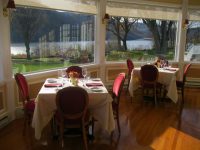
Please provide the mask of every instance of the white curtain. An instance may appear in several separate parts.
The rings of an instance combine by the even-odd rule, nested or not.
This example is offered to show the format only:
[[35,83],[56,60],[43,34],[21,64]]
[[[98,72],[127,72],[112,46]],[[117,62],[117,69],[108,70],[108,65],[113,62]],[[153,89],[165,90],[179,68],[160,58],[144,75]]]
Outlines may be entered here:
[[27,6],[35,7],[40,8],[53,9],[57,10],[70,11],[80,12],[84,13],[97,14],[96,1],[94,0],[15,0],[16,5]]
[[200,10],[198,9],[189,9],[188,13],[189,15],[189,20],[194,21],[200,21]]
[[126,3],[116,2],[108,2],[107,5],[106,11],[109,15],[114,16],[120,16],[129,17],[140,18],[155,19],[172,20],[178,20],[179,18],[179,13],[180,9],[176,8],[172,8],[159,6],[153,6],[141,4]]

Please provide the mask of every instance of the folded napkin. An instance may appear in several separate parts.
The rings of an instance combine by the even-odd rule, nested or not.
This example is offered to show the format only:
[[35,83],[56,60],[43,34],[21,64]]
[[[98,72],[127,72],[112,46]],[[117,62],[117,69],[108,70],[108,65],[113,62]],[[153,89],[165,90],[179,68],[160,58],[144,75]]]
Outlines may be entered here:
[[99,79],[90,79],[93,81],[102,81]]
[[86,83],[86,86],[90,87],[95,86],[103,86],[103,84],[101,83]]
[[177,70],[174,68],[167,68],[164,70],[175,71]]
[[48,83],[43,86],[47,87],[61,87],[63,85],[60,83]]

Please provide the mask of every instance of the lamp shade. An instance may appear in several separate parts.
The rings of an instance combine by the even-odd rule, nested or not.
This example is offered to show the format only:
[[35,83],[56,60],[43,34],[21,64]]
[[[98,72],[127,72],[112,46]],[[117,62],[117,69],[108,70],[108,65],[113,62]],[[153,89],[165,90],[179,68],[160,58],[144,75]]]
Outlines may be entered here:
[[110,19],[110,18],[109,14],[105,13],[104,18],[106,20]]
[[103,24],[107,24],[107,23],[110,18],[109,14],[105,13],[104,17],[102,18],[102,22]]
[[185,23],[184,21],[185,25],[187,25],[189,24],[189,20],[187,19],[185,19]]
[[17,9],[16,8],[14,0],[9,0],[7,6],[7,8],[13,9]]

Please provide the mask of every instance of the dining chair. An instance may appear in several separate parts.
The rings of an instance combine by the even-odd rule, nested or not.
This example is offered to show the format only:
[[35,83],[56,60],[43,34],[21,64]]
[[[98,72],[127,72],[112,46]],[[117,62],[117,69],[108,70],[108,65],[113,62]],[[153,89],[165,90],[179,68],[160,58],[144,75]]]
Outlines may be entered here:
[[27,123],[30,127],[30,125],[34,111],[35,107],[35,99],[30,99],[29,95],[29,91],[28,84],[26,80],[26,79],[23,74],[17,73],[14,76],[20,93],[22,99],[24,114],[24,125],[23,134],[25,134]]
[[128,91],[130,81],[132,70],[134,69],[134,65],[131,59],[127,59],[126,63],[127,61],[128,75],[128,83],[127,87],[126,92]]
[[184,103],[184,90],[186,79],[187,74],[190,67],[191,67],[191,63],[190,63],[186,65],[184,70],[183,77],[182,81],[177,81],[179,80],[176,81],[177,89],[177,90],[181,91],[182,99],[181,103],[181,107],[183,107]]
[[119,106],[120,98],[124,83],[125,79],[125,73],[121,73],[115,78],[112,88],[112,96],[113,100],[112,105],[114,117],[116,119],[118,128],[119,136],[121,133],[121,132],[119,120]]
[[66,71],[66,75],[69,79],[69,73],[73,71],[73,72],[77,72],[79,74],[79,78],[83,78],[82,71],[82,67],[78,66],[71,66],[67,68]]
[[157,89],[160,88],[161,90],[162,86],[162,85],[157,82],[159,74],[157,67],[153,65],[145,64],[147,65],[142,66],[140,71],[141,77],[142,93],[143,97],[144,95],[144,90],[147,89],[147,90],[149,89],[153,89],[154,97],[154,101],[156,106],[157,104]]
[[64,147],[64,138],[63,140],[64,134],[64,129],[81,129],[82,131],[82,135],[84,144],[84,148],[87,150],[88,149],[87,140],[87,134],[89,131],[90,117],[88,109],[88,95],[87,91],[80,87],[67,87],[58,91],[56,97],[56,103],[57,109],[55,115],[56,124],[57,124],[59,128],[62,147]]

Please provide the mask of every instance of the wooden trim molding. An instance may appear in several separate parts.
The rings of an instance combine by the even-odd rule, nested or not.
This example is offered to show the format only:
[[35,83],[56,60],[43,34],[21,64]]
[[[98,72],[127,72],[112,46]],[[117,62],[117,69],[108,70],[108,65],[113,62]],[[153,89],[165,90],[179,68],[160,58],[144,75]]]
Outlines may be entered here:
[[5,114],[6,112],[7,114],[6,100],[6,84],[2,84],[0,87],[0,119],[1,117],[1,116]]
[[127,67],[122,64],[117,64],[119,65],[106,66],[105,70],[106,74],[106,81],[105,79],[106,83],[110,83],[113,82],[117,74],[122,73],[120,72],[125,72],[127,75]]

